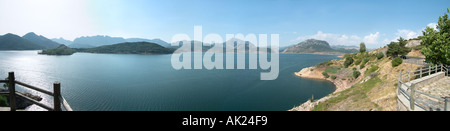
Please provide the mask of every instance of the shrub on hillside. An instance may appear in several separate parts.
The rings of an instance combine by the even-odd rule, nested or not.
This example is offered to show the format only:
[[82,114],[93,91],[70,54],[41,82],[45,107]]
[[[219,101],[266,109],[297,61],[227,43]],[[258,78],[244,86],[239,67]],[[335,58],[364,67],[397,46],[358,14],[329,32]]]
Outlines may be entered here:
[[394,58],[392,61],[392,65],[393,67],[397,67],[398,65],[402,64],[403,61],[402,58],[398,57]]
[[360,69],[364,68],[366,63],[371,60],[367,58],[365,58],[360,66]]
[[355,61],[355,65],[359,65],[362,61],[362,59],[358,59]]
[[331,77],[334,81],[337,77],[335,75],[332,75]]
[[354,61],[352,57],[346,57],[346,59],[344,63],[345,68],[349,68],[347,67],[352,64]]
[[377,59],[380,59],[384,57],[384,53],[380,52],[377,54]]
[[4,106],[8,106],[6,97],[4,96],[0,96],[0,107]]
[[355,79],[359,77],[361,74],[359,71],[355,70],[354,70],[352,74]]
[[329,78],[329,76],[327,72],[324,72],[322,73],[325,78]]

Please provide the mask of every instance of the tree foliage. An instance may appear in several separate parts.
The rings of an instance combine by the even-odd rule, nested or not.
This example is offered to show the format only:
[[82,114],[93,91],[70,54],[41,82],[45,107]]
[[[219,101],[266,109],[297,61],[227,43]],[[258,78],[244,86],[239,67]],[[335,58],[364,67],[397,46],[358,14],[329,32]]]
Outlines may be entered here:
[[444,14],[444,15],[439,17],[438,23],[436,28],[437,30],[434,29],[430,27],[427,27],[423,32],[422,30],[423,36],[419,37],[422,39],[421,45],[425,46],[421,51],[421,52],[426,58],[426,62],[430,62],[435,64],[440,63],[450,65],[450,19],[448,19],[448,13],[450,13],[448,9],[447,9],[447,13]]
[[395,58],[392,60],[392,66],[395,67],[401,64],[402,64],[403,60],[399,57]]
[[351,57],[346,57],[346,59],[344,63],[345,68],[346,68],[354,62],[353,58]]
[[366,47],[364,42],[360,43],[360,53],[366,52]]
[[359,77],[361,74],[359,71],[355,70],[354,70],[352,74],[355,79]]
[[322,74],[325,78],[329,78],[330,77],[328,73],[326,72],[322,72]]
[[71,55],[75,53],[76,51],[74,49],[66,48],[60,48],[56,49],[52,49],[44,50],[41,52],[40,53],[40,54],[53,55]]
[[386,53],[387,56],[395,57],[393,58],[400,56],[398,55],[403,56],[404,56],[410,52],[411,50],[410,48],[406,47],[407,41],[401,37],[398,40],[398,42],[392,42],[389,44],[388,45],[388,49]]
[[380,59],[384,57],[384,56],[383,52],[379,52],[377,55],[377,59]]

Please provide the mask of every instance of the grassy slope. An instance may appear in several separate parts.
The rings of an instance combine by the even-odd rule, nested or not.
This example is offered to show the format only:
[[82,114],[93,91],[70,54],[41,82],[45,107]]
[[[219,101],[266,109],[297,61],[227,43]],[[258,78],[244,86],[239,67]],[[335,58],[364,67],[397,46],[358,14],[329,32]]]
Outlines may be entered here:
[[[400,71],[415,70],[420,66],[406,63],[401,64],[397,67],[392,67],[390,59],[385,57],[381,59],[377,59],[372,55],[384,50],[380,49],[378,50],[372,51],[364,55],[360,53],[353,55],[354,60],[370,58],[370,61],[366,63],[364,67],[360,69],[360,65],[351,64],[347,69],[342,66],[345,59],[329,61],[329,62],[317,65],[316,68],[321,68],[331,76],[334,75],[338,76],[336,80],[353,83],[351,87],[340,92],[329,94],[333,97],[315,106],[313,110],[317,111],[326,110],[396,110],[396,88],[395,84]],[[354,68],[362,73],[358,79],[352,78],[351,73]],[[378,74],[376,77],[369,77],[370,72],[374,72]]]

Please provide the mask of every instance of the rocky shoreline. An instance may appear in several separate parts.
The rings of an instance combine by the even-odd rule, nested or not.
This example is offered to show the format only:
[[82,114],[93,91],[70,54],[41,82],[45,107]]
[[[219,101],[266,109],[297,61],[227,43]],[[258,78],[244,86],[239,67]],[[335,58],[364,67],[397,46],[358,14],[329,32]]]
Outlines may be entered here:
[[296,74],[294,75],[304,78],[315,79],[326,80],[331,82],[335,85],[336,89],[333,93],[317,100],[309,100],[299,106],[293,108],[288,111],[309,111],[313,110],[316,105],[328,99],[335,97],[336,93],[344,90],[349,88],[358,81],[365,76],[360,77],[352,82],[350,82],[346,80],[339,79],[325,78],[321,73],[325,70],[321,68],[317,68],[316,66],[311,66],[313,67],[308,67],[304,68],[298,72],[293,73]]
[[352,85],[353,84],[348,82],[340,79],[336,79],[334,80],[330,78],[325,78],[322,74],[323,70],[321,69],[319,69],[313,66],[314,67],[311,67],[303,68],[301,71],[293,73],[297,76],[304,78],[316,79],[325,80],[332,82],[335,85],[336,89],[333,93],[339,92],[346,89]]

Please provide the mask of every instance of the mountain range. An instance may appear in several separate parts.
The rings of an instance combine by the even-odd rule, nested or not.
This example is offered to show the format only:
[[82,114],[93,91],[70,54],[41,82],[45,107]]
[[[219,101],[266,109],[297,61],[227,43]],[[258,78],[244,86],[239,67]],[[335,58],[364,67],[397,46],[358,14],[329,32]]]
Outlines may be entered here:
[[168,54],[173,53],[175,49],[171,48],[166,48],[158,44],[146,42],[124,42],[126,43],[121,43],[109,45],[105,45],[93,48],[83,48],[77,49],[78,52],[99,53],[120,54]]
[[44,37],[39,35],[39,36],[32,32],[31,32],[29,33],[28,33],[22,37],[19,36],[14,34],[9,33],[2,36],[0,36],[0,50],[31,50],[50,49],[56,48],[61,45]]
[[53,41],[41,35],[38,35],[33,32],[29,32],[31,33],[28,33],[21,38],[23,38],[36,44],[43,47],[43,49],[53,49],[58,47],[62,44]]
[[325,41],[321,40],[312,39],[308,39],[295,45],[290,46],[283,50],[282,53],[291,53],[310,54],[339,54],[354,53],[359,51],[353,47],[349,48],[345,47],[345,49],[343,46],[331,47],[329,43]]
[[[239,39],[233,38],[234,39],[230,39],[225,42],[221,43],[223,48],[215,48],[215,43],[203,43],[199,41],[180,41],[178,42],[179,46],[172,46],[172,48],[176,48],[181,52],[188,52],[190,51],[195,52],[194,49],[194,47],[198,46],[202,46],[202,51],[200,52],[206,52],[206,51],[218,53],[228,52],[232,52],[231,51],[227,51],[227,49],[233,49],[231,50],[237,53],[256,53],[260,50],[262,50],[262,52],[269,52],[271,51],[270,48],[265,47],[258,47],[253,44],[253,43]],[[190,43],[191,45],[192,46],[188,49],[178,49],[185,43]],[[227,42],[231,42],[234,44],[232,45],[226,45]],[[250,47],[251,48],[256,49],[250,51]],[[267,50],[263,50],[261,49],[266,49],[267,48]]]
[[60,38],[58,39],[51,39],[54,41],[58,42],[62,44],[65,44],[72,48],[90,48],[97,47],[105,45],[109,45],[121,43],[130,42],[144,42],[155,43],[160,45],[164,47],[170,47],[170,44],[162,40],[158,39],[152,39],[134,38],[130,38],[126,39],[121,37],[112,37],[104,35],[99,35],[95,36],[85,36],[74,39],[74,42]]
[[[112,45],[122,43],[126,43],[143,42],[154,43],[166,48],[173,48],[177,49],[181,47],[183,43],[191,42],[191,48],[187,49],[181,49],[178,51],[193,51],[194,46],[198,46],[198,44],[202,44],[202,52],[208,51],[213,52],[228,52],[224,49],[233,49],[234,52],[241,53],[247,52],[248,53],[256,53],[256,51],[263,49],[268,49],[262,52],[270,52],[270,48],[264,47],[258,47],[250,42],[237,39],[231,39],[227,41],[235,43],[231,46],[226,45],[226,41],[222,43],[224,48],[214,48],[214,44],[191,41],[180,41],[178,46],[172,46],[168,43],[160,39],[127,38],[104,36],[100,35],[94,36],[86,36],[77,38],[73,41],[66,40],[62,38],[54,39],[49,39],[41,35],[31,32],[21,37],[17,35],[9,33],[2,36],[0,36],[0,50],[37,50],[54,49],[62,45],[66,45],[71,48],[94,48],[108,45]],[[284,47],[279,51],[282,53],[293,53],[316,54],[341,54],[358,52],[358,46],[344,46],[340,45],[336,46],[332,46],[326,41],[312,39],[308,39],[295,45]],[[248,51],[252,48],[257,50],[254,51]]]

